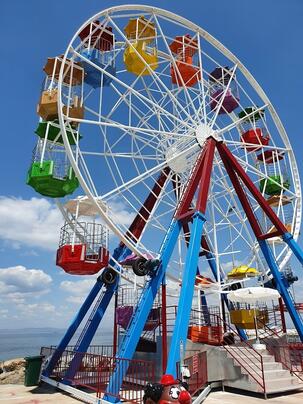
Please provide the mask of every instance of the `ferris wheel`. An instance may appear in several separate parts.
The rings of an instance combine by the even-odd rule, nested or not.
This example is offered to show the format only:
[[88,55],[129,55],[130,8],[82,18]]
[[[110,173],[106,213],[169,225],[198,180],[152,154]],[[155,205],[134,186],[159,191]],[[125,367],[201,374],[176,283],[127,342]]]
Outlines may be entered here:
[[[143,6],[122,6],[109,9],[93,17],[78,30],[65,53],[58,83],[59,118],[66,152],[74,172],[87,196],[95,203],[100,215],[114,235],[139,256],[147,254],[157,257],[161,243],[199,153],[209,135],[224,142],[296,239],[299,233],[301,218],[301,200],[300,181],[293,152],[283,126],[270,102],[258,84],[235,56],[205,31],[184,19],[168,12]],[[209,245],[224,268],[241,266],[256,267],[259,273],[265,275],[268,270],[242,207],[232,188],[221,159],[215,156],[206,216],[205,232]],[[177,279],[182,275],[187,234],[183,233],[179,238],[178,248],[167,272]],[[278,236],[269,240],[281,270],[287,264],[291,252]],[[140,211],[148,194],[152,193],[156,182],[164,176],[165,180],[157,197],[143,215]],[[257,201],[250,196],[250,203],[264,231],[275,231],[263,214]],[[145,222],[143,231],[139,235],[128,227],[132,218],[139,214]],[[82,66],[83,81],[79,82],[73,77]],[[72,73],[67,69],[71,65]]]
[[[287,289],[294,280],[291,273],[283,274],[293,251],[302,264],[303,254],[296,244],[301,222],[301,199],[300,180],[293,150],[279,117],[262,89],[241,62],[228,50],[202,28],[175,14],[149,6],[125,5],[104,10],[85,22],[74,35],[63,56],[49,59],[44,69],[46,77],[38,107],[41,120],[36,132],[39,138],[28,177],[28,184],[44,195],[60,198],[76,192],[80,185],[85,195],[69,201],[62,210],[67,223],[62,230],[57,262],[67,272],[81,275],[102,272],[101,276],[109,291],[114,292],[117,271],[120,275],[130,266],[143,280],[143,288],[117,356],[131,358],[160,285],[169,278],[180,299],[168,368],[173,373],[180,354],[180,341],[185,340],[194,287],[220,296],[241,282],[267,284],[279,288],[296,327],[303,339],[303,325],[296,313]],[[112,379],[112,387],[117,385],[118,369]],[[78,218],[95,216],[91,223]],[[85,262],[80,269],[76,254]],[[78,351],[87,346],[80,341]]]

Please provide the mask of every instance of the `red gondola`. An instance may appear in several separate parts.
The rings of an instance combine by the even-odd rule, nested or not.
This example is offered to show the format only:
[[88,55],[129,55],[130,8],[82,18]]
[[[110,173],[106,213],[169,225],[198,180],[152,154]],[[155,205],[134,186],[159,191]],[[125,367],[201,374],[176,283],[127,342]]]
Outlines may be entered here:
[[170,74],[171,72],[172,83],[180,86],[193,87],[201,78],[200,68],[193,64],[193,56],[197,53],[198,49],[198,45],[197,40],[194,39],[188,34],[184,35],[175,37],[175,39],[169,46],[172,53],[176,55],[176,63],[171,65]]

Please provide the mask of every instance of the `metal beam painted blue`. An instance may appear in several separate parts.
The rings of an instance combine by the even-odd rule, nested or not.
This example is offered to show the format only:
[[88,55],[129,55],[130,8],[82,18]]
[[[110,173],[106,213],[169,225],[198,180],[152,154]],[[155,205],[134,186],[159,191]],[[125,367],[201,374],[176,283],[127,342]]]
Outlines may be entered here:
[[[80,366],[83,356],[83,352],[87,352],[89,345],[90,347],[91,342],[94,337],[97,330],[109,305],[111,300],[117,289],[119,284],[119,279],[117,278],[115,283],[106,287],[106,290],[100,301],[98,306],[89,318],[86,325],[84,329],[85,331],[78,341],[74,350],[75,354],[64,377],[63,381],[69,384],[69,380],[72,380]],[[113,257],[116,261],[117,260],[130,254],[130,249],[121,244],[114,250]],[[115,266],[115,262],[111,259],[109,263],[111,266]]]
[[291,233],[285,233],[282,237],[285,242],[286,242],[302,265],[303,265],[303,251],[299,246],[298,244],[294,239]]
[[[172,254],[182,226],[177,220],[173,219],[167,234],[162,244],[160,251],[160,260],[161,262],[155,274],[146,284],[142,292],[137,306],[132,317],[125,335],[120,346],[116,357],[130,360],[133,356],[140,337],[156,296],[158,290],[161,285],[168,264]],[[116,365],[109,382],[107,392],[104,397],[104,400],[111,402],[119,402],[118,395],[128,368],[129,362],[117,359]]]
[[63,352],[66,348],[77,330],[92,304],[98,294],[102,288],[103,284],[102,280],[97,280],[95,284],[76,315],[67,330],[65,334],[58,345],[56,350],[52,356],[47,366],[43,371],[43,376],[50,376],[53,370],[61,356]]
[[[92,289],[83,303],[63,337],[58,345],[56,350],[52,356],[47,366],[43,371],[43,375],[50,376],[59,359],[66,348],[79,327],[84,318],[87,314],[94,301],[104,285],[100,278],[97,278],[96,282]],[[117,261],[124,252],[125,254],[126,249],[128,254],[130,250],[121,244],[114,251],[113,256]],[[97,323],[95,318],[89,320],[93,323],[97,326],[96,330],[101,320],[100,313],[99,311],[96,315],[98,323]],[[89,331],[90,340],[93,338],[94,334],[92,334],[92,327]],[[115,288],[113,291],[111,290],[106,297],[108,300],[110,293],[114,294]],[[74,374],[77,370],[77,369],[74,364],[72,367]],[[86,341],[85,346],[89,340],[88,336],[84,335]],[[79,352],[87,352],[79,349],[76,350]],[[111,259],[110,264],[115,265]],[[103,309],[102,317],[105,310]],[[88,349],[89,343],[87,347]]]
[[104,315],[113,296],[119,285],[118,278],[115,283],[112,285],[107,286],[107,288],[97,309],[87,327],[86,331],[82,337],[81,341],[77,346],[74,352],[74,356],[71,362],[67,371],[64,376],[63,382],[67,382],[73,379],[80,366],[84,353],[87,351],[94,336]]
[[194,215],[189,246],[187,251],[181,289],[178,306],[177,314],[169,352],[168,361],[166,372],[168,374],[177,375],[176,363],[180,361],[180,347],[182,343],[185,351],[192,302],[197,268],[203,228],[205,220],[205,216],[201,213],[197,211]]
[[279,270],[278,266],[271,250],[268,245],[266,240],[258,240],[261,249],[272,274],[276,282],[277,288],[292,319],[294,325],[297,331],[302,342],[303,342],[303,324],[301,319],[296,310],[291,297],[282,279],[282,275]]

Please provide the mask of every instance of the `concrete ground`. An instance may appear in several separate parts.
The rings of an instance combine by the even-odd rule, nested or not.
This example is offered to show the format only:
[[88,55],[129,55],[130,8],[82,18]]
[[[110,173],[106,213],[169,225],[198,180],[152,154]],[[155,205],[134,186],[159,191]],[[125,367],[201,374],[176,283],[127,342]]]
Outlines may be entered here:
[[303,391],[295,393],[290,393],[283,395],[276,396],[272,395],[266,400],[260,396],[254,396],[251,394],[247,394],[243,391],[238,393],[233,392],[213,391],[209,395],[202,404],[262,404],[262,402],[265,404],[303,404]]
[[41,404],[45,403],[60,404],[62,403],[67,404],[75,404],[81,402],[67,395],[66,395],[54,388],[45,384],[38,387],[26,387],[22,385],[6,384],[8,385],[0,385],[0,404]]
[[[46,403],[57,404],[79,404],[79,401],[66,395],[54,388],[45,384],[39,387],[25,387],[22,385],[15,385],[9,384],[0,386],[0,404],[41,404]],[[230,392],[214,391],[209,395],[204,402],[204,404],[267,404],[303,404],[303,392],[294,393],[290,393],[283,396],[272,396],[266,401],[259,396],[254,396],[243,393],[238,394]]]

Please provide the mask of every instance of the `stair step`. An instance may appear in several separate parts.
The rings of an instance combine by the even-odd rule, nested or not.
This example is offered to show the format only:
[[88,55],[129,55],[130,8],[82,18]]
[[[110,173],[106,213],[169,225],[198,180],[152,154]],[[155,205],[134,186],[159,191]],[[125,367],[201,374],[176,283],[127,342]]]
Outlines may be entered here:
[[299,390],[303,389],[303,384],[299,384],[297,385],[289,385],[288,387],[276,388],[275,389],[267,388],[267,394],[279,393],[283,393],[289,391]]
[[[264,377],[266,381],[289,378],[290,376],[290,374],[288,370],[280,369],[281,370],[276,370],[264,371]],[[243,374],[247,374],[251,373],[252,375],[261,379],[262,379],[262,373],[260,369],[259,368],[256,372],[252,369],[251,368],[246,371],[243,367],[241,370],[242,375]]]
[[[259,357],[258,357],[251,355],[244,356],[239,353],[240,354],[232,353],[231,353],[227,351],[227,355],[228,353],[230,357],[233,358],[237,359],[243,362],[243,364],[248,361],[260,363]],[[270,355],[262,355],[263,363],[269,363],[275,362],[274,357]]]
[[268,393],[272,393],[277,392],[277,390],[281,391],[285,391],[285,389],[289,389],[292,388],[294,389],[303,387],[303,384],[299,383],[299,381],[296,377],[290,376],[289,377],[272,379],[270,381],[266,380],[266,389]]

